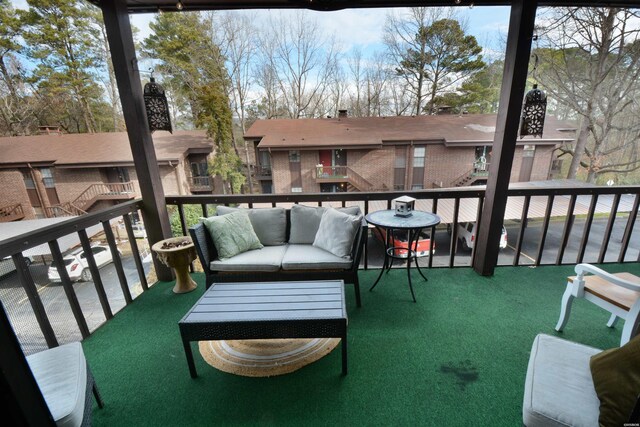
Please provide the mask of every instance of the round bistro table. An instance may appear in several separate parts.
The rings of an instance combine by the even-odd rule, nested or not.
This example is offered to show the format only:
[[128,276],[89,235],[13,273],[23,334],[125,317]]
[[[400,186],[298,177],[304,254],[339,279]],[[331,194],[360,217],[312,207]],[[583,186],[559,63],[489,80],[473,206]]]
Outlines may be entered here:
[[[431,228],[431,239],[434,239],[435,226],[442,222],[438,215],[428,212],[414,210],[410,216],[397,216],[395,210],[384,210],[374,212],[365,216],[367,222],[379,228],[381,232],[384,231],[385,256],[383,266],[378,277],[369,290],[372,291],[380,280],[384,271],[388,272],[393,264],[393,259],[406,259],[407,263],[407,272],[408,282],[412,297],[414,302],[416,302],[414,291],[412,285],[410,268],[412,259],[418,271],[423,278],[427,280],[426,276],[422,272],[418,264],[416,251],[420,233],[424,228]],[[394,234],[398,230],[403,230],[407,232],[407,247],[397,247],[394,243]],[[406,257],[396,255],[396,249],[400,249],[407,252]]]

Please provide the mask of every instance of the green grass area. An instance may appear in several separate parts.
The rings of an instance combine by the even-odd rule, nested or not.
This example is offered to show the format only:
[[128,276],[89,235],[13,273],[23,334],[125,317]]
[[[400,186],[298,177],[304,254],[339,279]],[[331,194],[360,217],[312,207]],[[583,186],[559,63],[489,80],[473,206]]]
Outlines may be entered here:
[[[427,270],[429,282],[423,282],[417,272],[413,274],[417,303],[412,303],[404,269],[389,272],[371,293],[368,288],[378,274],[377,270],[361,271],[363,308],[356,308],[352,285],[347,285],[349,375],[341,376],[340,346],[324,358],[291,374],[268,378],[248,378],[221,372],[208,365],[193,346],[199,378],[190,379],[177,323],[204,291],[203,274],[193,274],[200,285],[195,292],[179,295],[172,294],[172,283],[159,283],[143,294],[84,342],[85,352],[105,402],[105,408],[93,410],[93,426],[284,425],[341,425],[520,426],[523,388],[531,344],[536,334],[542,332],[605,349],[618,346],[623,322],[612,329],[607,328],[608,313],[583,300],[577,300],[565,332],[559,335],[553,329],[558,319],[561,298],[571,267],[498,267],[493,277],[481,277],[468,268]],[[640,275],[640,265],[606,265],[608,271],[628,271]]]

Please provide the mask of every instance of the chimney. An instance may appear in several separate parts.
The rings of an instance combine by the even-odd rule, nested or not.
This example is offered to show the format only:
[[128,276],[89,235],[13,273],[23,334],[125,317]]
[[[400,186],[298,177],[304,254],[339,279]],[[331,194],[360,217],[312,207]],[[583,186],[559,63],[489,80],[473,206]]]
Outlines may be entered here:
[[349,110],[343,109],[339,110],[338,111],[338,116],[339,118],[343,118],[347,117],[347,111]]
[[47,135],[54,134],[61,135],[62,131],[60,130],[59,126],[39,126],[39,134],[43,135]]

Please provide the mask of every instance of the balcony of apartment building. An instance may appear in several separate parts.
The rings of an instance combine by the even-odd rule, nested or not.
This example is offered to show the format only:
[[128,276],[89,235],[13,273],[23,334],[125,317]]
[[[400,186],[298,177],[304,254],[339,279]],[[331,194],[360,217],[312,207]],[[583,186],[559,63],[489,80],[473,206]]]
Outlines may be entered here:
[[[513,148],[506,141],[516,138],[517,118],[509,112],[520,110],[532,35],[536,5],[530,1],[503,2],[513,5],[505,62],[508,73],[493,148],[501,153],[491,165],[487,186],[395,192],[165,196],[150,141],[150,133],[137,118],[145,116],[139,80],[133,67],[134,49],[127,13],[167,8],[166,3],[140,0],[101,2],[118,82],[123,102],[142,198],[4,240],[0,245],[0,259],[10,256],[16,270],[1,285],[2,304],[9,317],[0,322],[3,368],[2,389],[9,403],[6,417],[18,425],[55,425],[24,357],[71,341],[80,341],[106,407],[86,412],[95,425],[305,424],[444,425],[521,425],[526,371],[533,339],[540,332],[557,335],[601,349],[618,347],[622,330],[603,309],[590,304],[577,305],[562,336],[554,331],[566,283],[577,262],[602,264],[608,271],[640,274],[639,222],[640,186],[584,187],[569,185],[553,187],[508,187]],[[196,220],[185,214],[185,206],[195,206],[203,217],[212,216],[219,205],[257,208],[298,204],[341,207],[358,206],[364,214],[392,208],[394,198],[405,195],[415,198],[418,207],[443,218],[430,237],[436,250],[418,260],[428,281],[415,274],[417,303],[410,300],[406,279],[413,272],[403,263],[391,266],[376,289],[367,291],[381,272],[384,248],[369,228],[358,276],[363,289],[362,307],[358,308],[350,288],[345,293],[345,309],[348,314],[348,375],[341,376],[339,351],[335,351],[290,374],[261,378],[230,374],[211,364],[212,342],[201,342],[194,352],[198,378],[191,378],[178,323],[202,296],[208,284],[197,261],[190,266],[190,275],[198,286],[192,293],[173,294],[173,273],[155,257],[144,256],[143,249],[172,236],[166,205],[177,207],[177,235],[185,236]],[[113,255],[112,263],[100,269],[89,255],[90,280],[73,282],[66,272],[61,240],[71,234],[88,254],[95,239],[87,230],[101,227],[101,241]],[[60,284],[52,285],[47,279],[48,264],[31,263],[29,251],[39,247],[49,251],[60,277]],[[480,226],[474,248],[465,252],[459,244],[459,224],[473,221]],[[148,238],[139,242],[134,234],[132,217],[141,211]],[[200,2],[193,7],[250,7],[254,2]],[[506,249],[498,246],[503,226],[510,232]],[[350,175],[332,165],[328,171],[336,177]],[[336,3],[319,2],[320,8],[336,8]],[[325,165],[315,179],[324,179]]]
[[188,176],[188,182],[190,191],[195,194],[200,193],[210,193],[213,189],[212,182],[212,178],[209,176]]

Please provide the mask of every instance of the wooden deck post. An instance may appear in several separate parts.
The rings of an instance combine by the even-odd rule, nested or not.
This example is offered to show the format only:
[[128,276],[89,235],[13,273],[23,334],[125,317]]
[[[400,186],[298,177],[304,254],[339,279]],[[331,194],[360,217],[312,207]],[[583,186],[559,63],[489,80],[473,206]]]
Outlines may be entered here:
[[507,194],[516,143],[518,137],[521,111],[527,77],[537,6],[537,0],[514,0],[512,3],[500,100],[492,151],[492,158],[486,192],[485,201],[476,242],[476,254],[473,265],[474,270],[484,276],[492,276],[498,259],[499,245],[507,199]]
[[[124,116],[143,202],[142,212],[149,241],[151,245],[172,235],[156,156],[151,135],[147,125],[147,119],[131,28],[125,0],[101,1],[101,6]],[[159,262],[154,253],[153,260],[158,279],[164,281],[170,281],[173,277],[172,270]]]

